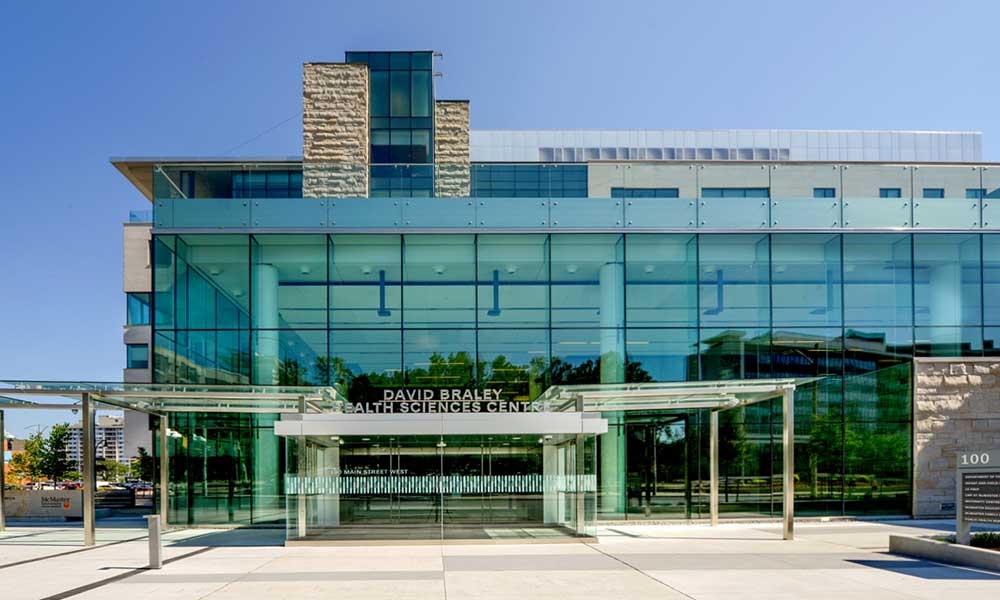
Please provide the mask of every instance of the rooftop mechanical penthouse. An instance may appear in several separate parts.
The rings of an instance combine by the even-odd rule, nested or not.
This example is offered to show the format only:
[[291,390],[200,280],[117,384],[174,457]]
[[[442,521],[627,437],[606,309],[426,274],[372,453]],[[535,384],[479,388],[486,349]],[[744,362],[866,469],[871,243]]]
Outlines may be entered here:
[[[174,524],[284,524],[291,542],[330,539],[479,539],[588,536],[599,521],[797,515],[944,515],[954,511],[950,464],[956,445],[996,445],[1000,433],[981,424],[999,418],[1000,258],[1000,165],[982,163],[978,133],[901,131],[470,130],[470,101],[436,98],[434,52],[348,52],[344,62],[303,64],[303,156],[113,158],[112,163],[153,206],[125,225],[128,366],[125,381],[212,386],[312,386],[334,401],[284,411],[220,405],[169,414],[167,519]],[[146,416],[128,414],[128,427],[148,428]]]

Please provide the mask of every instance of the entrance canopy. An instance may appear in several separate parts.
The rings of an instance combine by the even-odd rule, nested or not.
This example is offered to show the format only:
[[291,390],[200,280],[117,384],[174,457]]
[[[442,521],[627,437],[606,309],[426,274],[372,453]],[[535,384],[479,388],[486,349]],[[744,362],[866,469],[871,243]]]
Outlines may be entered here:
[[590,412],[688,410],[702,409],[727,410],[781,397],[785,391],[807,383],[812,379],[777,379],[693,382],[561,385],[551,386],[538,400],[556,410],[578,410]]

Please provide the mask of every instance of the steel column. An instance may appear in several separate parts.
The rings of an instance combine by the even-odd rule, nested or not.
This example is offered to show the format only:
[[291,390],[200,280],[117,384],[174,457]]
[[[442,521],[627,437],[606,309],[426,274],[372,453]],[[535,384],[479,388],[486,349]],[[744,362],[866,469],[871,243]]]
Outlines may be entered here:
[[795,387],[784,389],[782,406],[783,418],[783,485],[782,489],[783,495],[783,539],[788,540],[794,539],[794,395]]
[[159,428],[160,432],[159,468],[160,490],[159,498],[160,524],[163,529],[168,528],[169,492],[169,439],[168,430],[169,424],[167,415],[164,414],[160,416]]
[[95,445],[94,412],[91,394],[82,392],[82,452],[81,456],[82,468],[83,520],[84,538],[84,546],[95,546],[95,520],[96,516],[95,503],[96,476],[95,469]]
[[[5,531],[5,519],[4,512],[5,494],[4,490],[6,475],[6,468],[4,460],[0,459],[0,532]],[[0,409],[0,453],[6,453],[7,447],[7,441],[4,426],[4,412]]]
[[716,411],[710,411],[710,418],[710,522],[712,526],[718,525],[719,509],[718,499],[719,485],[719,413]]
[[[297,497],[297,537],[304,538],[307,534],[307,519],[308,515],[307,506],[307,498],[304,492],[306,469],[307,471],[306,436],[299,436],[297,439],[297,475],[299,487]],[[299,413],[303,415],[306,411],[306,406],[304,397],[299,398]]]

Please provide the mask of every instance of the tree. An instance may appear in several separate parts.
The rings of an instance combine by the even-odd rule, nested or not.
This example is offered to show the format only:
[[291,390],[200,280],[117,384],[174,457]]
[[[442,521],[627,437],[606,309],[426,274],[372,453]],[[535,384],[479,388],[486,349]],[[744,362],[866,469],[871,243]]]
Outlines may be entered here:
[[44,440],[39,432],[25,441],[25,451],[14,454],[11,459],[9,465],[10,472],[17,477],[18,480],[30,480],[34,481],[42,478],[41,459],[44,446]]
[[67,452],[69,433],[69,425],[65,423],[53,426],[48,437],[43,444],[39,458],[39,463],[42,474],[53,481],[57,481],[64,478],[69,471],[75,466],[69,458]]
[[138,456],[133,460],[132,465],[137,478],[146,482],[151,482],[154,478],[154,458],[148,453],[144,447],[138,447]]
[[129,468],[127,464],[104,458],[95,460],[95,471],[99,479],[116,482],[121,481],[127,476]]

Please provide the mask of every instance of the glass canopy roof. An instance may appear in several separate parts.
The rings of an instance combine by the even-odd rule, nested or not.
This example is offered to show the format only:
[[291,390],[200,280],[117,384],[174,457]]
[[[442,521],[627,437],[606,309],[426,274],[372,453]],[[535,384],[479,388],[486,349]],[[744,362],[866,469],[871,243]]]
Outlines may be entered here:
[[560,385],[550,387],[539,399],[555,410],[577,410],[582,402],[582,411],[601,412],[647,410],[730,409],[780,397],[784,392],[813,381],[816,378],[782,379],[737,380],[719,381],[652,383]]
[[52,396],[80,400],[83,394],[89,394],[94,402],[154,414],[173,412],[251,412],[274,413],[305,412],[331,412],[340,406],[345,398],[336,386],[294,386],[155,384],[138,384],[111,382],[2,380],[0,384],[0,408],[48,408],[53,406],[6,396],[12,395],[29,397]]

